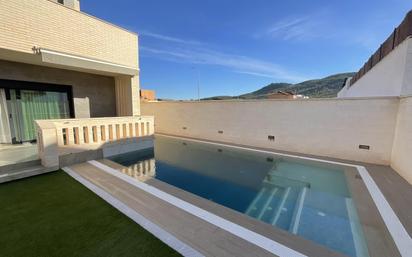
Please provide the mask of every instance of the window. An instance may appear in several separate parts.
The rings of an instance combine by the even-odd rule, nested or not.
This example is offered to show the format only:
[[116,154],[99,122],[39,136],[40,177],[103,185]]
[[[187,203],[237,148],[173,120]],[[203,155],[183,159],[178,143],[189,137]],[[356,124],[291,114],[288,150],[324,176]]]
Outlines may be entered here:
[[64,0],[58,0],[57,2],[61,4],[64,4]]

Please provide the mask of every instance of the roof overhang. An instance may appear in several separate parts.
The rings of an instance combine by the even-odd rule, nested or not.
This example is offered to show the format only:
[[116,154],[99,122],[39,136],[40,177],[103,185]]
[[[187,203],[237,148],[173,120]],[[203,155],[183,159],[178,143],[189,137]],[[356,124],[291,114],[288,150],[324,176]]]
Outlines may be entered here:
[[6,49],[0,48],[0,59],[9,61],[26,63],[31,64],[49,67],[71,70],[101,75],[112,76],[117,76],[121,75],[134,76],[139,74],[139,69],[132,67],[109,62],[60,52],[41,48],[33,48],[34,53],[27,53]]
[[46,49],[39,48],[39,50],[41,57],[43,63],[47,63],[60,66],[73,67],[86,70],[92,70],[125,75],[132,75],[130,76],[138,75],[138,69],[127,66],[122,65],[108,62],[89,58],[73,55],[68,54]]

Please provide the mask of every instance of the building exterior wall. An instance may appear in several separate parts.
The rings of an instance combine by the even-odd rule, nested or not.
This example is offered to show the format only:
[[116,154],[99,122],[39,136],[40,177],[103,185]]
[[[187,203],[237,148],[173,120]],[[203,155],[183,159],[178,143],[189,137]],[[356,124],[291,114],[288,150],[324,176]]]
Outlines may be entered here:
[[65,53],[87,57],[127,66],[138,68],[138,40],[137,35],[91,16],[48,0],[0,0],[0,48],[8,49],[25,53],[33,53],[32,48],[35,46]]
[[[175,102],[146,102],[141,105],[143,115],[154,115],[156,122],[156,132],[172,134],[180,136],[187,136],[219,141],[294,152],[389,165],[391,160],[392,146],[394,135],[399,101],[398,98],[372,98],[367,99],[277,100],[229,101]],[[370,150],[358,149],[361,144],[370,146]],[[268,135],[276,136],[274,141],[268,140]]]
[[338,94],[338,98],[347,97],[363,97],[386,96],[399,96],[412,94],[412,38],[407,39],[393,50],[370,70],[351,86],[349,86],[349,82]]
[[59,69],[45,67],[33,65],[4,61],[0,60],[0,79],[16,80],[23,81],[39,82],[72,86],[73,92],[75,114],[76,118],[99,117],[107,117],[116,116],[115,82],[113,77],[109,77]]
[[[64,0],[64,5],[75,10],[80,11],[80,0]],[[58,0],[50,0],[50,1],[58,3]]]
[[152,101],[156,99],[155,96],[155,92],[156,91],[152,90],[141,89],[140,92],[140,99],[144,101]]
[[402,176],[410,183],[412,184],[412,97],[405,97],[400,99],[399,110],[397,118],[397,122],[393,147],[392,154],[392,162],[391,166]]

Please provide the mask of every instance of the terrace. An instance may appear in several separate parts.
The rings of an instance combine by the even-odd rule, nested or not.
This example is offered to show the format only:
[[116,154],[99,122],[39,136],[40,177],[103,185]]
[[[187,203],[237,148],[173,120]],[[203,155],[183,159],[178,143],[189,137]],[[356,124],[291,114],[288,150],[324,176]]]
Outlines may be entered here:
[[[412,32],[401,25],[401,33],[392,35],[376,53],[381,53],[391,38],[402,38],[375,61],[371,61],[352,79],[348,79],[338,98],[320,99],[294,99],[140,102],[135,98],[138,87],[137,37],[132,33],[82,13],[46,0],[37,2],[7,1],[0,10],[9,16],[0,22],[27,19],[13,25],[19,33],[3,28],[7,40],[0,41],[0,59],[12,70],[24,70],[35,83],[50,83],[34,75],[30,70],[44,71],[52,82],[60,81],[53,72],[70,74],[77,78],[68,80],[74,89],[74,99],[68,99],[76,115],[70,118],[35,119],[34,128],[37,144],[3,145],[0,149],[0,160],[5,160],[0,172],[0,191],[0,199],[6,208],[0,214],[3,224],[0,228],[1,240],[5,245],[0,251],[1,256],[66,256],[75,255],[98,256],[176,256],[332,256],[369,257],[406,256],[412,251],[412,213],[406,206],[412,206],[412,95],[408,73],[412,66]],[[48,11],[57,22],[48,30],[60,34],[46,39],[44,27],[34,29],[35,25],[46,26],[48,18],[38,14]],[[10,75],[0,70],[0,78],[7,80],[3,85],[9,85]],[[60,44],[58,37],[72,38],[72,44]],[[103,88],[111,92],[106,100],[99,92]],[[62,26],[63,19],[73,21],[74,27]],[[410,24],[412,16],[409,12],[402,24]],[[24,15],[6,11],[12,9],[24,10]],[[84,100],[91,98],[90,107],[84,108]],[[388,94],[384,93],[389,85],[395,88]],[[390,68],[395,63],[402,72]],[[89,30],[97,33],[86,37]],[[34,45],[41,46],[31,52]]]

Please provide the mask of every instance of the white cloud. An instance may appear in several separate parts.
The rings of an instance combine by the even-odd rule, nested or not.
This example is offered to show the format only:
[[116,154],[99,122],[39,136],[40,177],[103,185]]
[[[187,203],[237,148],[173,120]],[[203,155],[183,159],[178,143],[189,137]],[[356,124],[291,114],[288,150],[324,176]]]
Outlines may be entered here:
[[301,17],[299,18],[289,18],[280,21],[276,23],[270,27],[266,30],[266,34],[274,38],[279,38],[285,40],[303,40],[312,39],[319,36],[316,30],[318,23],[312,20],[307,17]]
[[254,76],[265,77],[280,80],[286,80],[292,82],[299,82],[307,79],[307,77],[301,76],[284,68],[281,66],[274,63],[246,56],[229,54],[213,50],[211,50],[209,45],[205,43],[193,40],[185,39],[146,31],[140,34],[163,41],[175,43],[171,46],[170,44],[164,47],[150,47],[140,46],[141,54],[147,56],[173,62],[210,65],[225,67],[229,69],[233,72],[251,75]]
[[308,15],[300,16],[289,16],[275,22],[254,34],[254,37],[258,39],[263,38],[270,38],[283,40],[288,41],[298,41],[309,40],[328,37],[328,31],[330,32],[328,23],[326,22],[330,14],[326,9]]
[[228,54],[201,47],[193,48],[173,48],[163,49],[141,46],[140,49],[144,55],[169,61],[186,63],[210,65],[214,65],[229,68],[231,71],[256,76],[261,76],[279,80],[286,80],[292,82],[299,82],[307,79],[307,77],[301,76],[290,71],[274,63],[250,57],[239,55]]
[[192,45],[202,45],[202,43],[198,41],[192,40],[188,40],[170,36],[160,34],[147,31],[142,31],[144,32],[140,32],[140,35],[149,37],[164,41],[172,42],[176,43]]
[[382,18],[371,21],[367,19],[361,22],[357,21],[350,21],[357,23],[357,26],[352,26],[348,27],[348,21],[337,20],[335,15],[332,10],[325,9],[302,16],[289,16],[277,21],[253,34],[256,39],[274,39],[288,41],[326,41],[332,43],[338,42],[339,44],[360,46],[371,52],[378,47],[385,35],[382,36],[382,27],[387,27],[391,21]]
[[254,76],[258,77],[273,78],[273,76],[268,74],[260,73],[256,72],[244,71],[235,70],[234,72],[242,74],[245,74]]

